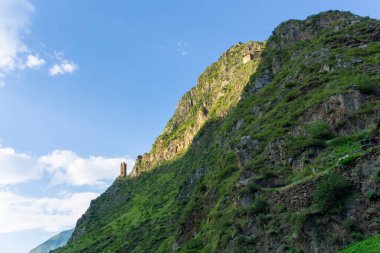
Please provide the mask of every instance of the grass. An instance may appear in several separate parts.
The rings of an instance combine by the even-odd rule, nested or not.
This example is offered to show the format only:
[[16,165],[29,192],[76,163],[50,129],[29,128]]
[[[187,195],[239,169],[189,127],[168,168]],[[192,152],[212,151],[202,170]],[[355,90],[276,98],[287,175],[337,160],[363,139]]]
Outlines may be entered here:
[[339,251],[338,253],[379,253],[380,251],[380,235],[376,235],[368,238],[364,240],[353,244],[344,249]]
[[308,126],[308,130],[312,138],[321,140],[320,139],[324,140],[331,139],[334,135],[333,131],[331,127],[327,122],[323,121],[314,121]]

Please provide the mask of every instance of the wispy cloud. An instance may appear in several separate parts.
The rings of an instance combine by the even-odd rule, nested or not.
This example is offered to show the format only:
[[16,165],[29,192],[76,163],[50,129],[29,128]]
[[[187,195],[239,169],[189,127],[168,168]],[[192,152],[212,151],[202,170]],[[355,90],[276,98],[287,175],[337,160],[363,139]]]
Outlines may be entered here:
[[192,47],[191,46],[188,42],[181,40],[177,42],[177,50],[182,56],[186,56],[188,54],[188,50]]
[[[15,71],[28,69],[31,70],[39,70],[47,63],[46,59],[41,58],[36,54],[32,53],[34,50],[27,45],[26,38],[32,34],[30,30],[32,16],[35,8],[30,0],[0,0],[0,81],[0,87],[4,86],[7,75]],[[75,72],[78,68],[77,64],[61,57],[57,62],[53,63],[58,59],[54,59],[52,65],[49,69],[49,74],[53,76],[66,74]]]
[[42,66],[45,65],[46,61],[42,58],[37,57],[39,56],[33,55],[28,55],[27,57],[26,64],[25,64],[27,68],[32,69],[38,69]]
[[22,196],[9,191],[4,190],[0,192],[0,233],[6,233],[34,229],[42,229],[48,231],[60,231],[65,228],[72,227],[77,219],[85,212],[89,205],[91,200],[96,198],[99,194],[97,193],[91,192],[67,194],[58,198],[34,198]]
[[5,78],[5,74],[4,74],[0,72],[0,88],[1,88],[5,86],[5,82],[3,81]]
[[54,64],[49,70],[50,75],[53,76],[59,75],[70,74],[74,73],[78,68],[78,66],[73,62],[67,60],[63,60],[62,62],[58,64]]
[[0,3],[0,17],[1,15],[0,24],[0,70],[2,73],[11,71],[19,67],[22,62],[22,54],[26,52],[28,49],[27,45],[22,41],[22,37],[27,33],[30,25],[30,17],[34,10],[33,6],[29,0],[2,0]]

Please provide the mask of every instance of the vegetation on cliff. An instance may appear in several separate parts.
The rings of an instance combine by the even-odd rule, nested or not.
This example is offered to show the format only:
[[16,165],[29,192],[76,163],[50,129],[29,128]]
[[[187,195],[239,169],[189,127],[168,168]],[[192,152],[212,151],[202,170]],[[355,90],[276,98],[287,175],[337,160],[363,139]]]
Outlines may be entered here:
[[[230,49],[200,77],[197,86],[183,97],[174,115],[150,152],[139,158],[134,169],[133,177],[117,179],[109,189],[91,204],[88,210],[78,222],[74,233],[68,245],[57,252],[320,252],[334,252],[351,243],[380,232],[380,221],[377,216],[380,210],[380,150],[375,140],[363,150],[359,141],[379,136],[380,100],[380,21],[343,12],[329,11],[310,17],[303,21],[291,20],[279,25],[265,44],[252,42],[236,45]],[[254,60],[243,65],[242,56],[258,51]]]

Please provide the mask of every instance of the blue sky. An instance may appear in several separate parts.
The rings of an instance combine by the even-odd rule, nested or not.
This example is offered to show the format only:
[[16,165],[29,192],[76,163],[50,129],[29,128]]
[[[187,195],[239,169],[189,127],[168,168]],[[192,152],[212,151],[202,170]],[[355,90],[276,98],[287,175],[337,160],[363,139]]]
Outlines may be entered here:
[[79,0],[0,0],[0,206],[0,243],[3,252],[24,253],[60,230],[73,227],[77,218],[88,206],[90,200],[106,189],[118,173],[118,164],[125,159],[131,168],[135,156],[149,151],[154,140],[160,133],[174,111],[180,97],[195,84],[198,76],[228,48],[240,41],[265,40],[279,23],[290,18],[303,19],[312,14],[331,9],[348,10],[361,15],[380,18],[380,4],[379,0],[300,1],[259,0],[213,1],[196,0],[190,1],[140,1],[118,0],[109,1]]

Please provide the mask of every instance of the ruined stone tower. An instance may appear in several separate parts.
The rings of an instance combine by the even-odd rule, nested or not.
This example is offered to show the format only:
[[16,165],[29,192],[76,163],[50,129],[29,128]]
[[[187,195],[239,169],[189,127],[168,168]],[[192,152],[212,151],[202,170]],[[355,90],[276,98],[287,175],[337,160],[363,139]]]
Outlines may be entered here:
[[126,177],[127,173],[127,164],[124,162],[122,162],[120,168],[120,177]]
[[252,53],[250,53],[246,55],[243,57],[243,64],[245,64],[250,61],[254,59],[254,57]]

